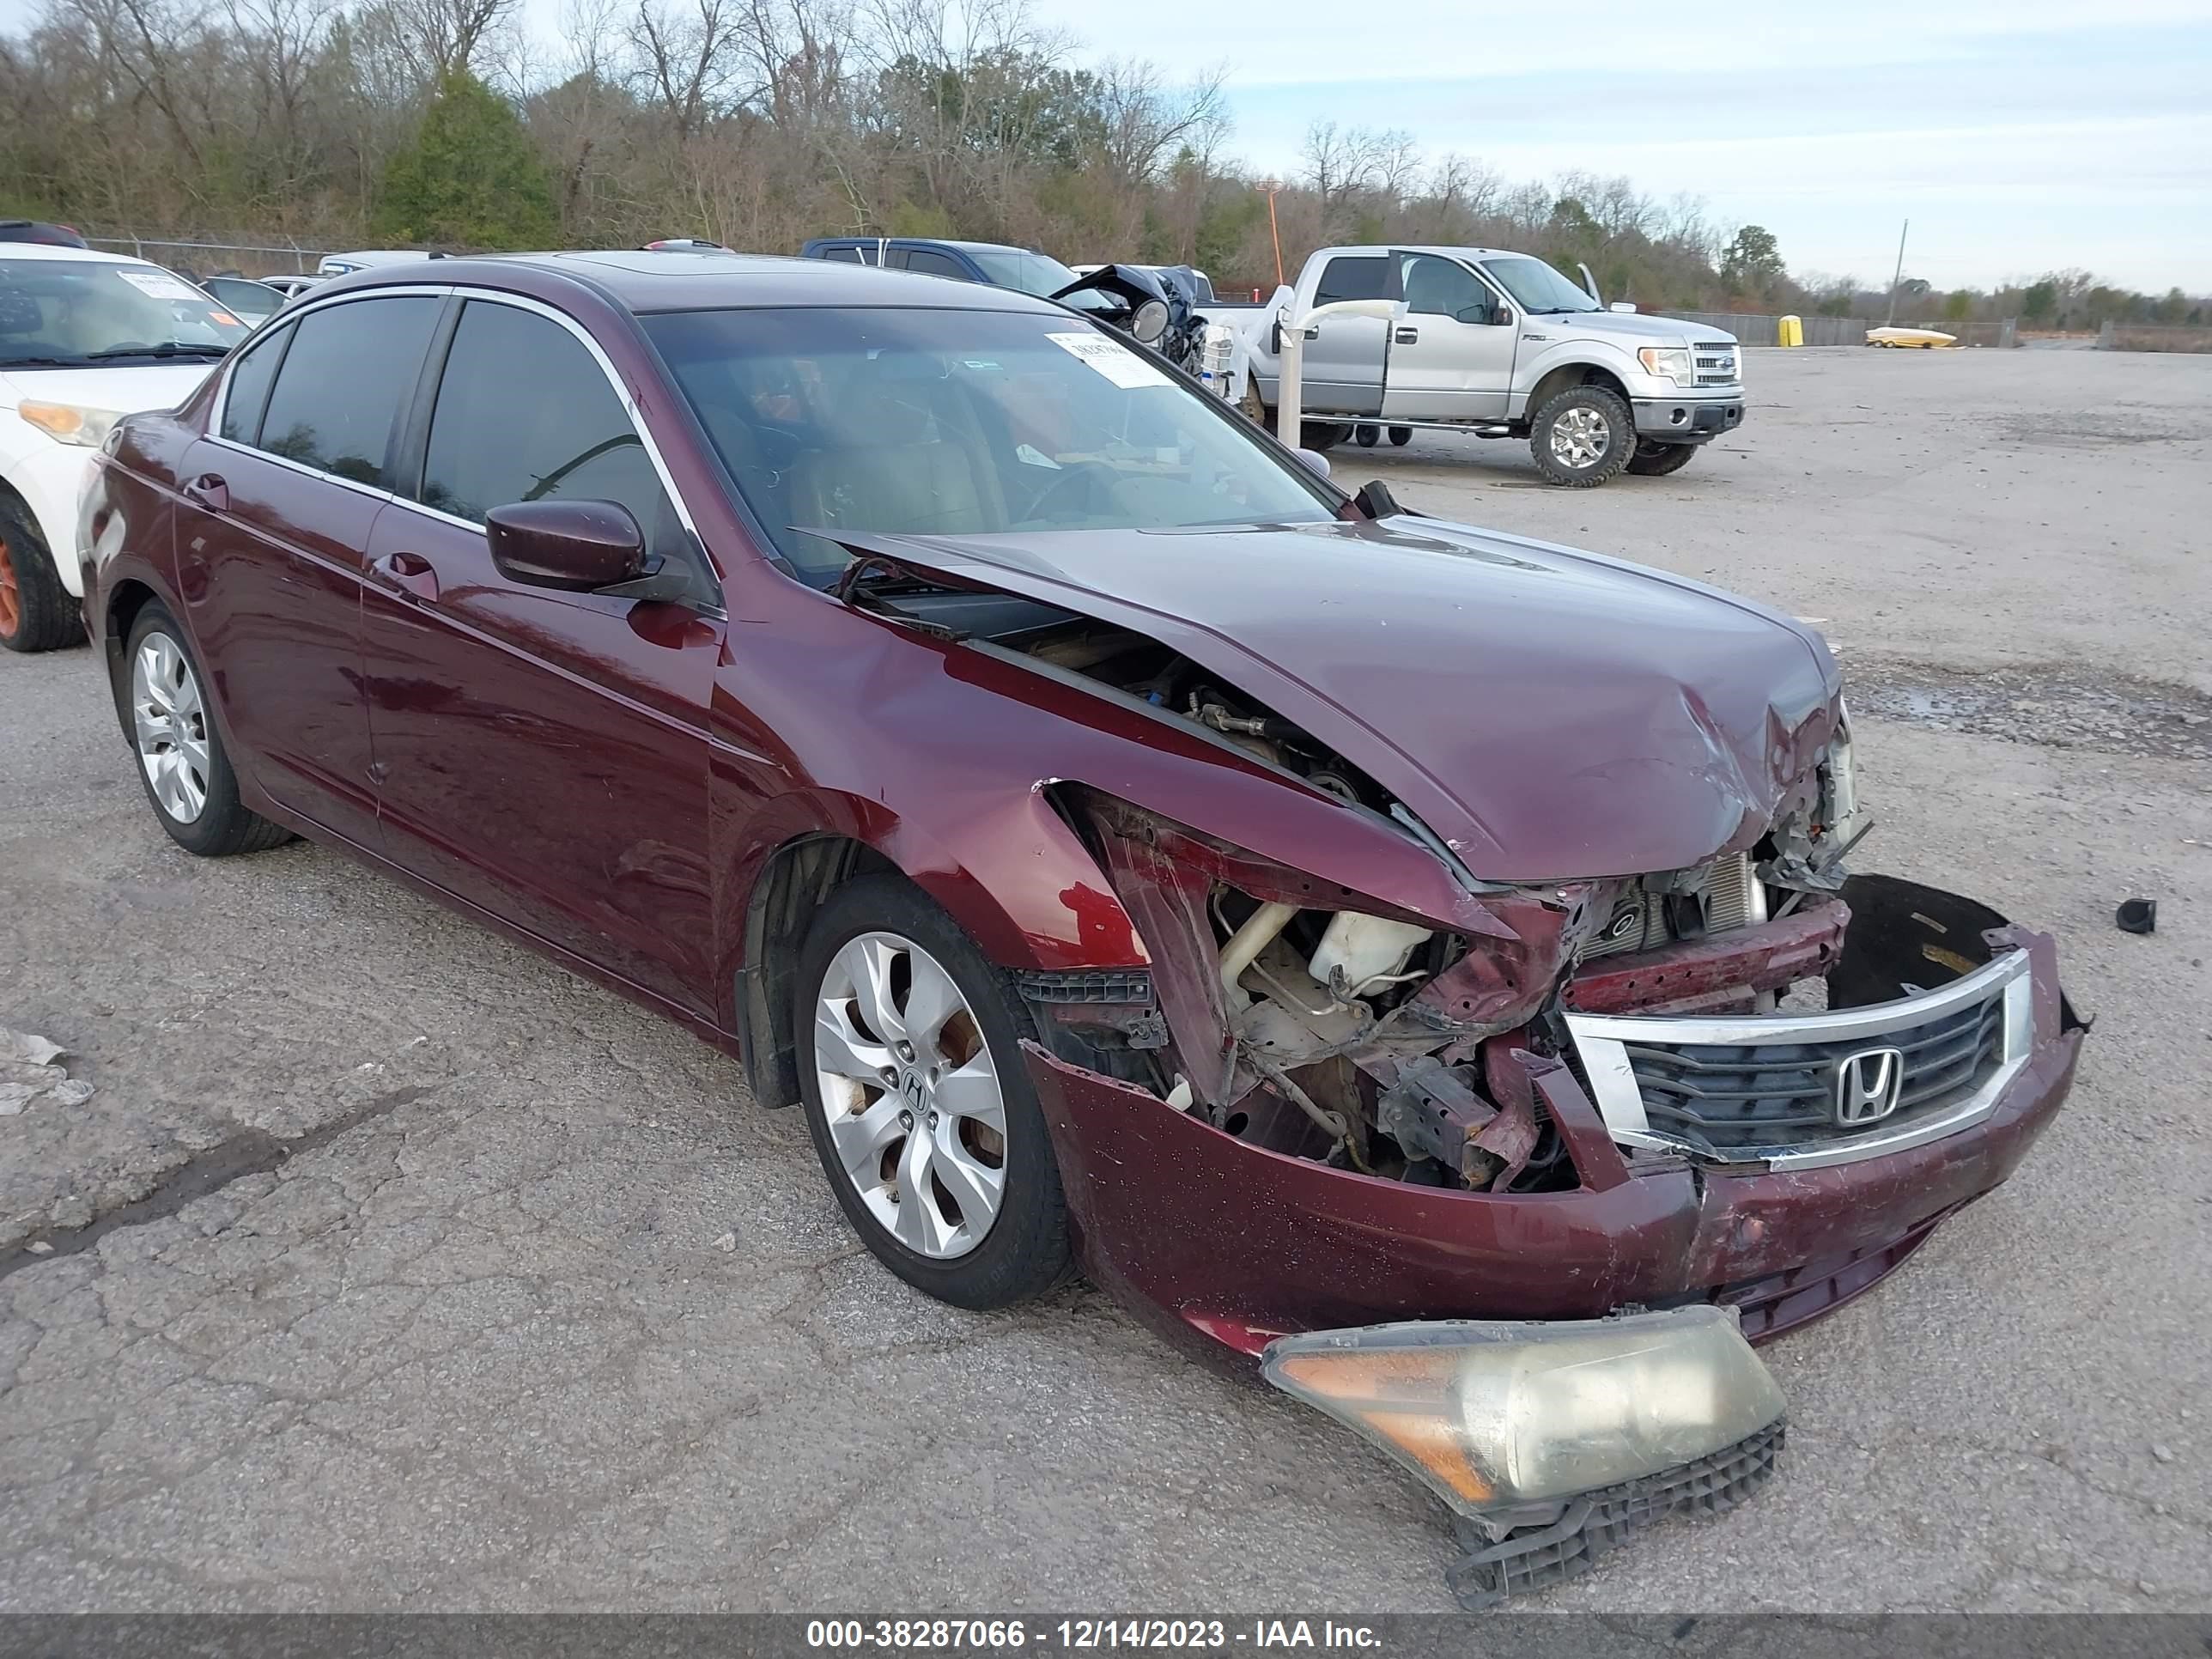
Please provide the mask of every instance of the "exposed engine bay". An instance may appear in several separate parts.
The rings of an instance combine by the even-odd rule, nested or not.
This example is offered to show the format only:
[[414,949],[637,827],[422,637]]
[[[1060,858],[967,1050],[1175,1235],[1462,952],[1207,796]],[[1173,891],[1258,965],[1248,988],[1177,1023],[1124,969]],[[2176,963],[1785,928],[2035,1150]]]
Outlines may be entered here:
[[[1421,1186],[1522,1194],[1573,1188],[1577,1174],[1530,1079],[1533,1067],[1576,1061],[1565,1013],[1765,1013],[1786,997],[1817,1007],[1847,926],[1843,856],[1866,830],[1853,798],[1847,732],[1796,787],[1764,835],[1693,868],[1513,888],[1475,883],[1489,932],[1456,932],[1268,864],[1198,831],[1078,785],[1056,786],[1056,805],[1098,855],[1156,957],[1152,973],[1080,988],[1036,975],[1028,988],[1054,1047],[1070,1060],[1152,1090],[1170,1103],[1267,1149]],[[881,568],[846,589],[857,605],[1134,702],[1383,822],[1453,863],[1449,851],[1361,769],[1188,658],[1133,630],[1019,598],[947,589]]]

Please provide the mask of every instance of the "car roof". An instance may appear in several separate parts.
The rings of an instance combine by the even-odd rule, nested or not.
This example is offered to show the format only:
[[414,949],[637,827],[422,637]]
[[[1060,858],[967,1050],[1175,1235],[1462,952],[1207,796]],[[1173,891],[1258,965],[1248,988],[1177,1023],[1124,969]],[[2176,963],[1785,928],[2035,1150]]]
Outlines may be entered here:
[[126,255],[93,249],[50,244],[8,242],[0,244],[0,258],[87,261],[128,265],[150,265],[157,262],[133,255]]
[[630,311],[641,313],[731,307],[916,307],[1065,314],[1065,308],[1011,289],[947,282],[943,277],[816,259],[684,250],[612,250],[454,258],[403,265],[385,265],[331,279],[322,292],[356,292],[405,283],[520,288],[516,279],[526,270],[565,276],[598,289]]

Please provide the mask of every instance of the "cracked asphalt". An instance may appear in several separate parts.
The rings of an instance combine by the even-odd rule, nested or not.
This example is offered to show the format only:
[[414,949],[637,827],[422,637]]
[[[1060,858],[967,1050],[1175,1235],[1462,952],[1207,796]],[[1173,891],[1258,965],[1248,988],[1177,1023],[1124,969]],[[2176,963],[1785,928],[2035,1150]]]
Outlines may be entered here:
[[[1442,1611],[1449,1542],[1426,1495],[1318,1416],[1183,1361],[1087,1287],[1011,1315],[970,1316],[923,1300],[872,1263],[828,1197],[799,1116],[751,1107],[732,1065],[675,1029],[313,846],[209,864],[173,848],[141,799],[92,653],[0,658],[0,1024],[52,1036],[94,1095],[0,1121],[0,1609],[572,1609]],[[1784,1476],[1732,1516],[1660,1528],[1543,1606],[1615,1610],[2203,1609],[2212,1606],[2212,1170],[2206,1099],[2212,1076],[2212,361],[2105,354],[1755,353],[1748,423],[1679,475],[1571,494],[1537,487],[1523,446],[1439,441],[1335,455],[1340,480],[1385,477],[1411,506],[1661,563],[1823,619],[1862,697],[1862,785],[1881,825],[1854,862],[1955,887],[2057,934],[2073,998],[2099,1017],[2072,1103],[2017,1175],[1858,1304],[1766,1351],[1792,1405]],[[2112,907],[2135,895],[2160,901],[2155,935],[2121,935]]]

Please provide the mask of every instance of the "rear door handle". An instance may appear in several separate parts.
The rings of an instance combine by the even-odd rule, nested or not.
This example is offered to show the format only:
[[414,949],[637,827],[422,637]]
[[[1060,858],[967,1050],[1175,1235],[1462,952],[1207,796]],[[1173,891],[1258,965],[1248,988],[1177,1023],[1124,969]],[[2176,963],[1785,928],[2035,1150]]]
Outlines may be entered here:
[[439,595],[439,582],[434,568],[428,559],[416,553],[402,550],[387,555],[374,562],[372,568],[392,585],[422,600],[434,600]]
[[1418,329],[1412,327],[1401,327],[1395,331],[1395,344],[1413,344],[1418,343],[1419,336]]
[[206,472],[188,481],[182,486],[182,491],[187,499],[210,511],[220,513],[228,511],[228,503],[226,481],[219,475]]

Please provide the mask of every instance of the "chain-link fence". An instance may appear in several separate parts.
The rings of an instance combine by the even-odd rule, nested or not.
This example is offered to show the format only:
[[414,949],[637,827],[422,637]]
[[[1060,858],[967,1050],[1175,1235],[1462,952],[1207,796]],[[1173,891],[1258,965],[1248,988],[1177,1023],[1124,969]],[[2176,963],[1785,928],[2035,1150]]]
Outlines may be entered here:
[[[1713,313],[1684,311],[1668,311],[1658,313],[1717,328],[1731,334],[1745,347],[1776,347],[1778,343],[1779,315],[1757,313]],[[1863,319],[1809,315],[1802,317],[1803,343],[1808,346],[1863,345],[1867,331],[1872,325]]]
[[309,273],[327,250],[297,245],[237,245],[210,241],[177,240],[146,238],[87,236],[86,240],[94,247],[125,252],[193,275],[234,273],[248,276]]
[[2212,353],[2212,327],[2166,325],[2121,324],[2109,321],[2103,324],[2096,343],[2099,349],[2197,354]]

